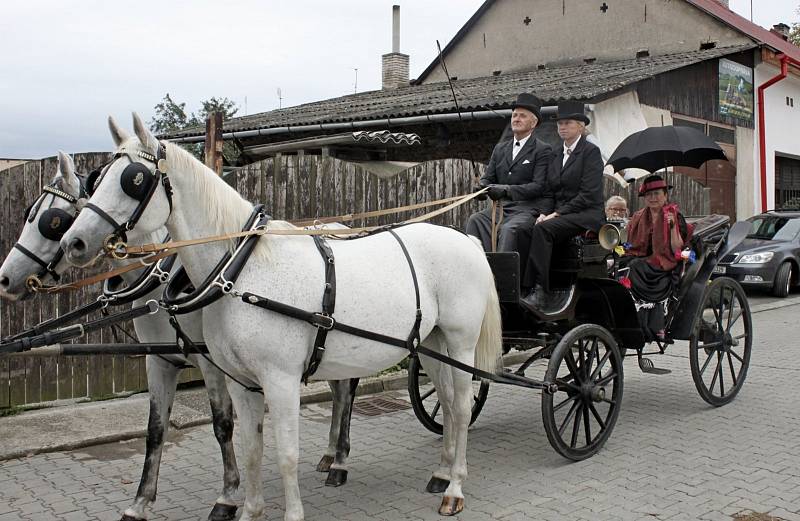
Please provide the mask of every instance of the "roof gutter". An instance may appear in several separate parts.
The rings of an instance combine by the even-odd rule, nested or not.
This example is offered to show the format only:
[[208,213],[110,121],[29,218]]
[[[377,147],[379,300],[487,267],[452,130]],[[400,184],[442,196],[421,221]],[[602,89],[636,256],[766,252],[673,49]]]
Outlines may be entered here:
[[766,212],[768,208],[767,203],[767,162],[766,145],[765,99],[764,93],[766,89],[787,77],[788,73],[788,66],[790,63],[796,66],[800,67],[800,62],[784,54],[780,54],[781,66],[781,72],[758,87],[758,107],[759,129],[759,148],[760,170],[761,212]]
[[[287,134],[308,132],[354,130],[360,130],[378,126],[383,127],[417,125],[419,124],[449,122],[462,120],[466,121],[483,120],[510,117],[512,109],[499,109],[495,110],[440,114],[395,118],[388,118],[359,121],[265,128],[242,131],[238,131],[223,133],[223,139],[240,139],[279,134]],[[174,143],[195,143],[205,141],[205,135],[199,135],[168,139]],[[543,116],[549,112],[555,115],[556,107],[542,107]]]

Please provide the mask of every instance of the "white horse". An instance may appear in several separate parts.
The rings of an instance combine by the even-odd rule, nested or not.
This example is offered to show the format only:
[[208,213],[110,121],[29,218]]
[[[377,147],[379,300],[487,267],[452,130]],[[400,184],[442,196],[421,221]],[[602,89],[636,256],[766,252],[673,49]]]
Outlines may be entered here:
[[[158,474],[180,369],[188,363],[200,369],[203,374],[210,400],[214,432],[221,448],[223,465],[223,492],[208,517],[213,521],[233,519],[237,509],[232,499],[239,485],[239,475],[232,442],[233,420],[231,401],[221,372],[201,355],[146,356],[146,364],[149,392],[151,397],[145,460],[139,487],[133,504],[123,513],[123,521],[146,519],[148,509],[156,497]],[[47,264],[56,258],[60,242],[48,239],[41,234],[39,225],[47,209],[58,209],[69,215],[77,215],[85,201],[72,157],[59,151],[58,170],[50,185],[75,199],[74,203],[56,195],[43,193],[31,208],[30,220],[26,220],[17,243]],[[339,486],[347,480],[346,459],[349,453],[349,425],[357,380],[329,381],[333,396],[333,409],[328,449],[317,466],[317,471],[329,473],[326,485]],[[0,298],[14,301],[29,295],[26,286],[27,278],[42,271],[39,264],[22,250],[16,248],[11,250],[0,268]],[[163,313],[141,316],[133,321],[137,336],[143,342],[175,342],[175,333]],[[197,342],[202,342],[202,314],[198,311],[181,316],[181,326]],[[142,238],[135,229],[129,233],[129,240],[146,242],[163,239],[167,230],[163,228]],[[119,146],[129,136],[109,117],[109,125],[114,143]],[[138,300],[134,306],[161,297],[159,287]],[[54,263],[53,271],[60,276],[69,266],[63,257]],[[121,275],[128,287],[139,276],[137,271]],[[111,260],[115,268],[137,261]],[[347,228],[333,223],[330,228]],[[177,262],[172,272],[181,265]]]
[[[205,308],[203,324],[206,342],[216,362],[240,381],[263,388],[263,396],[230,382],[228,387],[239,419],[241,438],[245,449],[245,499],[242,521],[260,518],[265,506],[260,469],[263,451],[262,427],[265,397],[273,423],[279,468],[285,488],[285,520],[296,521],[304,518],[297,477],[300,382],[316,330],[307,323],[245,304],[241,299],[223,298]],[[422,343],[460,362],[489,370],[495,370],[501,351],[500,312],[492,274],[480,245],[453,229],[417,223],[396,229],[412,260],[419,284]],[[411,269],[396,239],[386,232],[361,239],[331,243],[337,261],[336,320],[398,338],[407,338],[417,314]],[[140,233],[166,226],[175,241],[240,231],[253,207],[204,165],[178,147],[167,142],[165,162],[173,192],[171,204],[165,189],[159,186],[138,223]],[[319,311],[324,287],[323,262],[310,237],[272,235],[263,237],[235,286],[238,291],[248,291],[307,310]],[[422,356],[422,361],[441,398],[445,429],[441,462],[432,479],[449,481],[439,512],[450,516],[464,509],[462,485],[467,475],[466,448],[472,396],[471,375]],[[402,360],[408,353],[403,349],[333,330],[329,334],[324,357],[314,378],[335,380],[371,375]],[[90,202],[124,223],[140,203],[124,194],[120,182],[130,156],[140,150],[156,156],[160,144],[134,113],[135,140],[125,141],[118,151],[123,153],[110,166]],[[78,266],[89,263],[100,250],[111,226],[93,212],[83,212],[61,241],[69,261]],[[203,280],[231,245],[229,240],[180,250],[179,256],[192,280]],[[272,222],[271,229],[291,229],[287,222]],[[146,163],[152,173],[156,165]]]
[[[237,508],[233,496],[239,487],[239,474],[232,441],[233,425],[232,403],[226,388],[224,376],[219,370],[198,354],[189,356],[146,356],[146,369],[150,401],[145,460],[139,487],[133,503],[123,514],[122,521],[143,520],[147,518],[147,509],[156,498],[158,474],[180,370],[188,363],[200,369],[204,378],[210,401],[215,436],[220,446],[223,464],[223,488],[209,517],[213,521],[234,519]],[[78,200],[74,203],[52,194],[44,193],[33,207],[18,240],[23,247],[48,263],[55,256],[60,242],[48,239],[41,235],[38,224],[46,209],[58,208],[72,215],[76,214],[85,201],[72,158],[62,152],[58,152],[59,167],[51,185]],[[39,271],[39,266],[34,260],[17,249],[12,249],[0,268],[0,297],[15,301],[26,294],[25,279]],[[139,341],[147,343],[174,342],[175,333],[163,312],[134,319],[134,327]],[[197,312],[185,316],[181,322],[189,335],[202,342],[201,314]],[[162,228],[143,235],[132,232],[139,240],[162,240],[167,232]],[[128,136],[109,119],[112,136],[117,146]],[[157,289],[134,302],[134,306],[160,297],[161,290]],[[54,266],[56,273],[62,274],[70,265],[63,259]],[[127,284],[133,283],[138,275],[136,271],[121,275]],[[111,261],[118,267],[133,261]]]

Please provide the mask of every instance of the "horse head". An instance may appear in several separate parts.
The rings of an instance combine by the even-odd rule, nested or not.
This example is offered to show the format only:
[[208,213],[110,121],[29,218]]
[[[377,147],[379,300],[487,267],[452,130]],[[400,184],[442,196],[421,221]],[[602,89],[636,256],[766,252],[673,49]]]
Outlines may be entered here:
[[19,237],[0,268],[0,297],[15,301],[28,293],[29,284],[52,279],[56,280],[69,266],[63,261],[63,254],[59,242],[74,220],[85,200],[80,180],[76,173],[73,158],[59,150],[58,155],[58,170],[51,183],[45,187],[37,199],[25,211],[25,222]]
[[109,118],[109,127],[114,141],[117,147],[112,158],[94,179],[90,188],[91,196],[80,215],[61,241],[67,259],[71,264],[82,267],[91,264],[103,249],[119,241],[133,240],[134,236],[141,238],[155,232],[165,224],[171,213],[171,193],[165,173],[158,169],[159,160],[165,159],[164,147],[146,127],[138,115],[133,113],[135,136],[129,136],[119,128],[113,118]]

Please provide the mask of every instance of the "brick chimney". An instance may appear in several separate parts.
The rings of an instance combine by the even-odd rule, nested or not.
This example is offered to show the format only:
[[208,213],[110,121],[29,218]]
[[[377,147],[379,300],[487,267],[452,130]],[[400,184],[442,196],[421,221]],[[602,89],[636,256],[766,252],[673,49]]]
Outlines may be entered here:
[[787,24],[781,23],[773,25],[770,31],[785,40],[789,39],[791,28]]
[[382,89],[392,89],[408,85],[409,83],[409,55],[400,52],[400,5],[394,5],[392,9],[392,52],[382,56]]

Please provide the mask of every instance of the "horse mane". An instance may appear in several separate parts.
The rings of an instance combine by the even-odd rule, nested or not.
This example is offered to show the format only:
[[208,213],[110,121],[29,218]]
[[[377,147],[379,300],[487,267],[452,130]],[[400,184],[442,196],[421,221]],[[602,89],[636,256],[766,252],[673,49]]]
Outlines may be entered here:
[[[238,192],[225,182],[213,171],[188,152],[176,144],[166,142],[166,156],[169,167],[168,175],[172,172],[179,171],[191,181],[200,197],[199,203],[212,218],[211,220],[214,226],[213,235],[220,235],[239,231],[252,212],[253,204],[242,197]],[[268,257],[269,244],[274,237],[264,236],[259,242],[254,253]],[[279,230],[297,229],[297,227],[286,221],[278,220],[270,220],[267,228]],[[229,248],[234,248],[235,240],[230,240]]]

